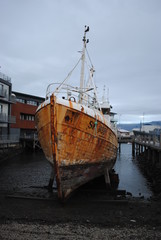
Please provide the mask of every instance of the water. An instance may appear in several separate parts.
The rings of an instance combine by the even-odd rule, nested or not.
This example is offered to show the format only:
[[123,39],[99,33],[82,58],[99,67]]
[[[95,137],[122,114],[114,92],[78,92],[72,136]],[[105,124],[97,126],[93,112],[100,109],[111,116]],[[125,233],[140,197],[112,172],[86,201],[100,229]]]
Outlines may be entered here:
[[137,163],[137,160],[132,157],[132,145],[130,144],[121,144],[121,151],[120,155],[118,152],[117,162],[116,160],[115,169],[116,172],[117,174],[118,172],[120,181],[118,189],[123,189],[127,191],[128,192],[133,193],[131,194],[135,197],[145,196],[143,197],[148,198],[153,195],[148,184],[147,180],[143,175]]
[[20,191],[18,190],[37,186],[47,186],[50,176],[51,167],[48,162],[45,158],[44,154],[41,152],[39,152],[26,151],[22,153],[13,157],[12,158],[7,160],[0,165],[0,191]]
[[[1,165],[0,170],[0,191],[18,191],[21,189],[26,189],[32,186],[47,186],[50,176],[51,167],[42,152],[35,152],[37,153],[29,152],[24,152],[6,161]],[[121,144],[121,153],[118,155],[115,167],[115,171],[119,174],[120,183],[118,189],[125,190],[132,193],[133,196],[136,197],[144,196],[145,198],[149,198],[152,194],[149,187],[146,179],[143,175],[137,164],[137,160],[132,158],[132,148],[131,144]]]

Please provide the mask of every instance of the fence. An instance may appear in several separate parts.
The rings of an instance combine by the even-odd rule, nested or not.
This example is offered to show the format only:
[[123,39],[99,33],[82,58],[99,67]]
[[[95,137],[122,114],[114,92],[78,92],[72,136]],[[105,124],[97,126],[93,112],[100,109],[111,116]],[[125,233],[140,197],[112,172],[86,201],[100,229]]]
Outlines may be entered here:
[[16,143],[20,142],[19,141],[19,136],[17,135],[0,135],[0,144]]

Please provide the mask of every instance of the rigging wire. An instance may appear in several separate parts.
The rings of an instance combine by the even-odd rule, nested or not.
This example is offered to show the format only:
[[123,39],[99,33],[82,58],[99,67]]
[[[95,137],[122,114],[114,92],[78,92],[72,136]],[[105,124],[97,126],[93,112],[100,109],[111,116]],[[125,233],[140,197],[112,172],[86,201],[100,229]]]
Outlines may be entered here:
[[[62,83],[60,83],[60,84],[56,89],[55,93],[59,91],[57,90],[60,90],[65,81],[70,77],[72,73],[78,65],[81,60],[81,57],[73,68],[68,74],[66,78],[64,79]],[[46,92],[46,96],[49,94],[49,90],[50,86],[54,84],[55,83],[52,83],[48,85]]]
[[86,47],[86,51],[91,65],[93,68],[93,65],[89,54],[87,49]]
[[71,75],[72,73],[75,69],[79,63],[81,59],[81,57],[76,64],[70,72],[69,72],[67,76],[64,80],[58,87],[56,90],[58,90],[63,84]]

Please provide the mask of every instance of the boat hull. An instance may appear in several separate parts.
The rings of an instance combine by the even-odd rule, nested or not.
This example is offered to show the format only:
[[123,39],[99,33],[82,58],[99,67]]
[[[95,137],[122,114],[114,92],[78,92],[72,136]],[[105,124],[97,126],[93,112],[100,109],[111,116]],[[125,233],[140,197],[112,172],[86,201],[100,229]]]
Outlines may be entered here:
[[70,101],[58,102],[57,98],[53,95],[52,95],[49,103],[39,108],[36,114],[36,119],[39,141],[48,160],[52,163],[55,172],[58,189],[58,196],[61,200],[65,200],[74,190],[83,184],[97,177],[102,175],[111,170],[115,163],[117,154],[117,138],[115,134],[107,123],[103,116],[94,111],[86,109],[82,106]]

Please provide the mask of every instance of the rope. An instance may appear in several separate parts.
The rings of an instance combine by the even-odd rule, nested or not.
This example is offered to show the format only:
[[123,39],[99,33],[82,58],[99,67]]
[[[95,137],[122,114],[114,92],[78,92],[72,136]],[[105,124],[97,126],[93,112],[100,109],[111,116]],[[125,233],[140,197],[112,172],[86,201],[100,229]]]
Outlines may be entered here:
[[[70,77],[72,73],[78,65],[81,60],[81,57],[73,68],[68,74],[67,76],[61,84],[60,82],[60,84],[56,89],[55,93],[59,92],[57,91],[60,90],[65,81]],[[46,92],[46,98],[49,93],[49,90],[50,86],[55,84],[56,83],[52,83],[48,85]]]
[[58,89],[63,85],[66,80],[70,77],[72,73],[78,65],[82,57],[81,57],[73,68],[68,74],[67,76],[64,80],[58,87],[56,91],[56,92],[61,89]]

